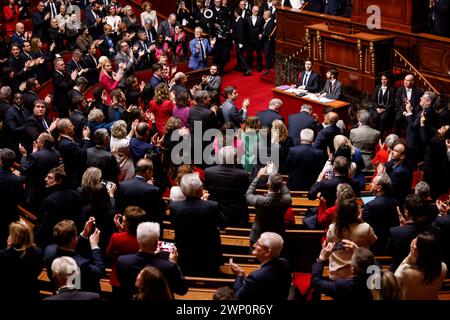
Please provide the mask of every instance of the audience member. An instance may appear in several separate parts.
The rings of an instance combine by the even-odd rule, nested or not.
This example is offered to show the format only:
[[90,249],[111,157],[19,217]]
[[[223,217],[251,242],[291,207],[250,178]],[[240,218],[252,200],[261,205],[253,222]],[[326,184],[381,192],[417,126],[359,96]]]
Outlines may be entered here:
[[365,166],[365,170],[372,170],[372,161],[374,157],[375,153],[375,148],[380,138],[380,132],[374,129],[370,126],[371,120],[369,112],[365,110],[358,111],[358,128],[355,128],[350,131],[350,140],[353,145],[361,151]]
[[[294,140],[294,145],[298,145],[300,142],[300,134],[303,129],[309,129],[314,130],[316,125],[316,121],[311,114],[312,112],[312,107],[304,103],[301,107],[300,112],[289,115],[288,120],[288,135]],[[314,140],[314,135],[312,136],[313,140]]]

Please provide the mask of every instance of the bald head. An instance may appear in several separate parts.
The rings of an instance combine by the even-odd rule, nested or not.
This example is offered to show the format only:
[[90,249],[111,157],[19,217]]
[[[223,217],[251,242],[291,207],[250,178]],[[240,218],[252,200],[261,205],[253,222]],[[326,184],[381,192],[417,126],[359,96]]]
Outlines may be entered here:
[[332,111],[327,114],[328,119],[330,124],[334,124],[338,122],[339,118],[339,115],[335,112]]
[[407,88],[412,88],[414,84],[414,76],[411,74],[407,74],[409,75],[405,76],[404,81],[404,86]]
[[19,34],[23,35],[25,31],[25,27],[23,23],[20,22],[16,24],[16,30]]

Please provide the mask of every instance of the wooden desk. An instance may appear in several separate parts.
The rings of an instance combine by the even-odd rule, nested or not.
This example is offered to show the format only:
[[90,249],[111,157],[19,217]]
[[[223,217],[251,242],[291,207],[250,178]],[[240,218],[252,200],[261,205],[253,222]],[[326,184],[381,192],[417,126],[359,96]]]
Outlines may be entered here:
[[331,107],[338,113],[340,118],[347,124],[349,123],[349,108],[350,104],[346,102],[337,100],[332,102],[327,103],[323,103],[318,101],[308,99],[304,97],[299,97],[293,93],[288,93],[282,90],[274,88],[272,90],[273,94],[273,98],[277,98],[282,100],[283,104],[280,110],[280,113],[284,118],[287,126],[288,120],[289,115],[300,112],[300,108],[303,104],[307,104],[312,106],[313,110],[312,112],[317,114],[321,123],[323,120],[323,111],[325,107]]

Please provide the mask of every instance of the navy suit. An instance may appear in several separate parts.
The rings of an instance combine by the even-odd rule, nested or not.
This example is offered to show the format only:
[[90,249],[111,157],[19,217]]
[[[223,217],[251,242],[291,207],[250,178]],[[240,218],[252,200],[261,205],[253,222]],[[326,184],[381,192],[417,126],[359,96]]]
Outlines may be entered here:
[[59,142],[58,149],[61,155],[64,164],[64,168],[66,173],[68,177],[68,185],[73,188],[77,188],[81,183],[81,179],[83,174],[86,167],[86,150],[89,146],[90,142],[89,140],[82,140],[81,146],[66,137],[62,136]]
[[28,110],[24,109],[20,110],[16,105],[10,108],[5,112],[5,116],[4,123],[8,130],[8,134],[10,137],[8,146],[16,152],[16,157],[20,156],[19,155],[18,144],[23,141],[26,137],[25,122],[29,115]]
[[234,284],[234,288],[238,300],[265,301],[282,301],[287,300],[292,279],[289,263],[285,258],[274,258],[273,259],[265,263],[258,269],[249,274],[247,278],[240,276],[237,277]]
[[341,134],[340,129],[335,125],[337,124],[332,124],[321,130],[318,134],[313,145],[315,147],[323,151],[326,158],[327,154],[327,146],[333,154],[335,150],[333,141],[335,136]]
[[177,265],[157,255],[144,252],[136,252],[138,253],[127,255],[123,255],[118,258],[116,267],[117,277],[120,283],[124,298],[131,300],[133,294],[135,290],[135,281],[137,276],[142,269],[147,266],[152,266],[162,272],[165,277],[172,292],[183,296],[188,290],[188,286],[180,269]]
[[57,107],[58,114],[60,118],[69,118],[69,107],[70,103],[67,96],[68,92],[72,89],[75,84],[70,75],[66,73],[61,73],[57,71],[53,71],[52,79],[54,90],[53,104]]
[[44,32],[48,27],[47,23],[48,22],[44,20],[44,18],[46,14],[47,13],[43,12],[35,11],[32,16],[33,30],[33,36],[35,36],[41,39],[43,38]]
[[287,158],[288,178],[287,187],[288,185],[289,190],[309,190],[316,180],[322,169],[322,164],[323,152],[309,144],[302,144],[290,148]]
[[[89,30],[89,34],[91,34],[92,35],[94,39],[99,39],[102,34],[103,23],[96,24],[96,20],[94,15],[91,10],[86,10],[85,13],[85,24]],[[103,17],[96,12],[96,15],[101,18]]]
[[366,284],[365,280],[357,276],[347,279],[339,279],[335,281],[322,279],[323,267],[324,269],[323,262],[317,262],[312,265],[312,271],[311,286],[320,293],[327,295],[338,301],[371,301],[372,299],[371,293]]
[[357,181],[352,179],[345,176],[334,176],[333,178],[319,182],[317,182],[313,185],[309,191],[308,195],[308,199],[313,200],[317,199],[317,195],[320,191],[322,195],[325,199],[327,208],[335,205],[336,198],[336,194],[337,186],[341,183],[348,183],[352,188],[356,195],[359,196],[360,191],[359,186]]
[[[306,83],[305,90],[310,91],[308,92],[316,93],[320,91],[320,78],[319,74],[316,73],[311,71]],[[302,86],[303,84],[306,73],[305,71],[304,71],[299,74],[297,84],[298,86]]]
[[123,213],[128,206],[138,206],[146,211],[147,217],[152,221],[160,223],[161,227],[164,214],[165,214],[165,206],[161,196],[160,189],[153,185],[148,184],[145,179],[139,176],[135,176],[133,179],[121,182],[117,195],[117,208],[119,212]]
[[383,194],[378,196],[364,206],[363,215],[363,220],[370,225],[377,236],[377,240],[371,249],[376,254],[384,254],[387,241],[389,237],[389,232],[390,228],[399,225],[399,220],[397,210],[398,203],[395,199]]
[[268,109],[263,111],[258,111],[257,116],[260,122],[260,127],[265,127],[272,128],[272,122],[275,120],[280,120],[284,122],[283,118],[279,113],[272,110]]
[[292,138],[294,142],[294,146],[300,143],[300,134],[302,130],[308,128],[314,130],[316,125],[315,121],[307,112],[303,111],[298,113],[289,115],[288,120],[288,136]]
[[[221,210],[218,203],[214,201],[204,201],[199,198],[188,198],[184,201],[175,201],[170,203],[171,220],[175,233],[175,243],[179,252],[179,258],[178,263],[185,274],[203,276],[213,276],[218,274],[222,260],[221,242],[219,228],[225,226],[226,219]],[[200,251],[198,245],[203,244]]]
[[391,180],[390,189],[389,194],[397,200],[402,205],[407,195],[411,193],[412,181],[412,172],[408,166],[403,162],[396,167],[394,167],[394,163],[392,159],[391,161],[387,162],[385,166],[386,168],[386,172],[389,176]]
[[99,146],[95,146],[87,149],[86,154],[86,167],[96,167],[102,170],[102,178],[109,181],[118,182],[118,176],[120,172],[120,168],[114,155],[109,152],[103,147]]
[[56,295],[45,298],[44,300],[55,301],[74,301],[72,300],[79,301],[96,301],[101,299],[99,294],[97,293],[85,291],[77,290],[78,289],[61,288]]

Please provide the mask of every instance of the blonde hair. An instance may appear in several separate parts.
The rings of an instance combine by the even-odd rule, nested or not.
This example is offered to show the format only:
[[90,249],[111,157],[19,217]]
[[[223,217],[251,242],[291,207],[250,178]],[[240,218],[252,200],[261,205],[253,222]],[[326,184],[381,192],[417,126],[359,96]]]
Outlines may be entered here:
[[13,248],[18,251],[23,251],[22,256],[26,254],[26,250],[31,247],[35,247],[34,239],[33,234],[29,226],[24,222],[19,220],[15,222],[10,223],[9,228],[8,247]]
[[108,64],[112,64],[109,58],[105,57],[104,56],[104,60],[103,58],[102,60],[103,56],[100,58],[101,60],[101,62],[99,59],[99,62],[101,65],[102,71],[106,72],[106,65]]
[[95,167],[89,167],[84,173],[82,177],[81,187],[85,190],[91,190],[98,186],[101,182],[102,175],[102,171],[99,168]]
[[350,149],[351,150],[351,154],[352,156],[355,152],[355,149],[348,138],[343,135],[336,135],[334,138],[333,143],[334,149],[337,150],[343,145],[347,145]]
[[272,142],[273,143],[281,143],[285,142],[288,136],[288,132],[287,128],[284,123],[281,120],[277,119],[272,122],[271,136]]
[[163,103],[164,101],[169,99],[169,91],[168,86],[164,83],[159,83],[155,90],[154,100],[159,104]]
[[[371,289],[371,293],[374,300],[402,300],[403,293],[400,280],[390,271],[381,271],[378,275],[372,279],[376,282],[371,284],[372,288]],[[376,288],[375,285],[379,280],[380,288]]]
[[111,136],[118,139],[122,139],[126,137],[127,135],[127,125],[125,121],[123,120],[119,120],[115,122],[114,122],[111,128]]

